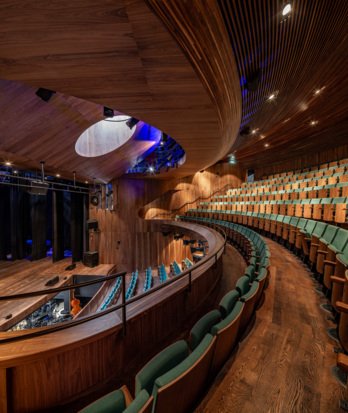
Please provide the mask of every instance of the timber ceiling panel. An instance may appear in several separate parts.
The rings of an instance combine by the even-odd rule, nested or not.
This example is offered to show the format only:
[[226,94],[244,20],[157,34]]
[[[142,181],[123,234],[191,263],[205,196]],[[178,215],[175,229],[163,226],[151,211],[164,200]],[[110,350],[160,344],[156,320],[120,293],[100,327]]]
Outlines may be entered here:
[[[233,148],[238,159],[248,166],[255,166],[312,151],[318,151],[333,145],[339,145],[347,141],[347,97],[348,93],[347,52],[347,37],[348,3],[344,0],[290,1],[292,10],[288,18],[283,18],[282,9],[287,2],[275,0],[218,0],[230,38],[233,53],[237,63],[241,83],[242,99],[242,115],[241,130],[248,126],[257,132],[247,136],[239,135]],[[259,85],[252,91],[252,77],[256,78],[259,70]],[[273,92],[277,97],[272,101],[266,100]]]
[[[192,2],[183,2],[178,14],[180,19],[185,15],[185,24],[194,40],[209,40],[200,47],[201,55],[190,55],[178,45],[154,11],[142,0],[73,0],[53,0],[48,2],[41,0],[5,0],[0,3],[0,78],[22,82],[37,88],[42,87],[109,107],[142,120],[158,128],[174,138],[186,151],[186,164],[164,177],[189,175],[214,163],[226,155],[238,132],[241,110],[241,99],[237,69],[232,55],[229,50],[229,40],[217,2],[196,2],[200,7],[201,18],[197,18],[196,8],[192,8]],[[61,146],[56,145],[52,137],[42,136],[40,155],[49,155],[51,151],[60,152],[51,166],[64,167],[57,159],[70,159],[72,155],[69,134],[74,134],[67,118],[49,123],[59,133]],[[101,157],[99,172],[95,163],[85,163],[84,173],[103,179],[118,176],[120,170],[103,170],[107,158]],[[13,123],[19,119],[13,114],[8,114],[4,125],[10,136]],[[41,161],[34,153],[32,144],[29,149],[21,148],[25,155],[32,154],[32,161]],[[213,93],[208,88],[213,78],[215,82]],[[17,150],[18,146],[14,133],[12,147]],[[30,141],[23,136],[21,144],[28,145]],[[74,117],[69,120],[75,122]]]

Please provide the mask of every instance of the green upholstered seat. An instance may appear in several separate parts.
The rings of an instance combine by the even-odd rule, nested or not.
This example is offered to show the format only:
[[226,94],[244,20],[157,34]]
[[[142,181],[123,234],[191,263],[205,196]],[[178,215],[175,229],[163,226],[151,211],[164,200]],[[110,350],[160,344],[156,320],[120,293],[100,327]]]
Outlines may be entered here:
[[239,298],[240,294],[237,290],[231,290],[222,298],[219,304],[219,308],[221,313],[224,319],[228,314],[229,314],[234,307]]
[[198,359],[202,356],[213,341],[214,337],[210,334],[206,334],[206,335],[200,343],[193,352],[177,365],[156,379],[154,384],[153,391],[153,395],[155,399],[155,405],[158,390],[162,387],[167,385],[175,380],[182,375],[191,368]]
[[[86,407],[79,412],[81,413],[119,413],[123,412],[126,407],[125,399],[123,391],[119,389],[112,392],[102,397]],[[147,392],[147,399],[149,396]]]
[[142,407],[146,404],[150,396],[146,390],[142,390],[132,402],[123,412],[124,413],[138,413]]
[[210,332],[212,326],[219,322],[221,319],[221,315],[220,311],[216,310],[212,310],[205,315],[195,323],[190,332],[190,340],[189,338],[190,347],[193,351],[197,347],[206,334]]
[[345,246],[348,241],[348,231],[340,228],[336,234],[336,235],[333,240],[330,244],[329,247],[333,252],[338,253],[342,252]]
[[219,331],[223,329],[227,326],[239,315],[242,310],[244,306],[244,303],[240,301],[237,301],[234,306],[233,308],[225,318],[211,328],[211,333],[212,335],[216,335]]
[[250,282],[248,277],[247,276],[243,276],[239,278],[236,284],[236,289],[239,293],[241,297],[242,296],[248,292],[250,288]]
[[135,378],[135,395],[137,395],[144,388],[150,395],[152,392],[155,380],[180,363],[188,356],[189,352],[188,344],[184,340],[180,340],[169,346],[160,352],[143,367],[137,374]]
[[304,229],[299,232],[306,234],[311,235],[313,232],[317,224],[317,221],[312,220],[308,220],[308,222],[305,229]]
[[257,291],[259,287],[259,283],[256,281],[254,281],[247,292],[243,295],[241,296],[240,300],[243,302],[245,302],[251,298]]
[[249,265],[246,269],[244,273],[244,275],[248,277],[251,283],[254,279],[255,275],[255,266],[253,265]]
[[323,222],[317,222],[317,225],[316,225],[314,230],[312,234],[318,238],[320,238],[322,236],[326,229],[327,224]]
[[263,267],[259,269],[259,272],[255,280],[255,281],[260,282],[262,281],[267,277],[268,273],[267,269]]
[[320,239],[320,243],[321,242],[326,245],[329,245],[333,240],[338,230],[338,227],[331,225],[327,225],[326,229],[323,235]]

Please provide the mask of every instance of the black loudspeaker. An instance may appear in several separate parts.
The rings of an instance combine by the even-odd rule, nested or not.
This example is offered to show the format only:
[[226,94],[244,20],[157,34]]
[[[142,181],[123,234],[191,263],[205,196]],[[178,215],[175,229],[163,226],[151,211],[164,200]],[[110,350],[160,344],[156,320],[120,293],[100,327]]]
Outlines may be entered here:
[[90,201],[93,206],[98,206],[99,204],[99,197],[97,195],[93,195],[90,197]]
[[87,220],[87,228],[88,230],[92,230],[97,231],[98,229],[98,221],[94,219],[89,219],[91,220]]
[[88,267],[93,267],[98,266],[99,262],[99,255],[97,251],[87,251],[89,252],[85,252],[83,258],[83,264]]

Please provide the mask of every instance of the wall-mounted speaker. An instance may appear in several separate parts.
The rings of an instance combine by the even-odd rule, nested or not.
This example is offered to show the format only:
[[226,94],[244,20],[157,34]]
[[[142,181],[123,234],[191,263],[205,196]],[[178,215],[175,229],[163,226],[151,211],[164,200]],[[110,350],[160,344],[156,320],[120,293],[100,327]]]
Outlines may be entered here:
[[97,195],[93,195],[90,197],[90,201],[93,206],[98,206],[99,204],[99,197]]

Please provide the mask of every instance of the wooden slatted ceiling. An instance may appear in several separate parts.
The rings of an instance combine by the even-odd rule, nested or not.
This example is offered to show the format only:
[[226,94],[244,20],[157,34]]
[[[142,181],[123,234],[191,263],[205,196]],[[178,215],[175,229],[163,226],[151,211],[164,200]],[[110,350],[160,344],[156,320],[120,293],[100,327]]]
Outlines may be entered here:
[[[229,33],[233,53],[236,59],[242,88],[243,104],[241,127],[248,126],[252,129],[259,129],[255,135],[239,136],[233,148],[238,159],[248,166],[258,166],[271,161],[285,159],[291,156],[325,149],[330,146],[339,145],[346,141],[347,125],[347,98],[348,87],[347,64],[347,29],[348,13],[347,2],[343,0],[291,1],[292,11],[289,18],[282,21],[282,8],[287,3],[276,0],[237,0],[233,2],[226,0],[218,0]],[[257,91],[247,91],[243,85],[248,75],[261,69],[261,78]],[[268,102],[266,98],[276,92],[278,97],[272,102]],[[318,125],[310,126],[312,120],[318,121]],[[315,90],[322,88],[321,92],[316,95]],[[268,149],[263,145],[268,142]]]
[[[149,123],[170,135],[186,150],[186,164],[172,172],[158,177],[186,176],[210,165],[226,155],[238,132],[241,109],[241,101],[237,69],[233,57],[229,52],[229,40],[216,2],[209,2],[206,15],[197,20],[194,8],[190,7],[190,2],[186,3],[186,25],[190,30],[190,34],[200,41],[208,40],[204,46],[205,53],[197,57],[182,51],[160,20],[143,0],[102,0],[97,2],[90,0],[53,0],[49,2],[41,0],[29,0],[24,4],[18,0],[0,2],[0,78],[22,82],[35,87],[43,87],[110,107]],[[71,119],[60,119],[50,124],[60,137],[58,146],[52,135],[37,136],[41,144],[29,144],[24,135],[22,140],[32,160],[37,162],[42,160],[42,153],[51,155],[50,163],[56,167],[66,167],[66,161],[72,158],[70,141],[77,118],[72,115]],[[110,158],[101,157],[98,165],[88,162],[84,168],[86,174],[107,180],[118,175]],[[3,122],[10,136],[12,125],[19,119],[14,110]],[[214,81],[214,88],[211,92],[206,88]],[[221,50],[217,48],[217,43],[224,46]]]

